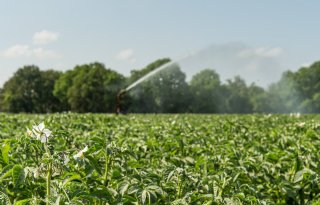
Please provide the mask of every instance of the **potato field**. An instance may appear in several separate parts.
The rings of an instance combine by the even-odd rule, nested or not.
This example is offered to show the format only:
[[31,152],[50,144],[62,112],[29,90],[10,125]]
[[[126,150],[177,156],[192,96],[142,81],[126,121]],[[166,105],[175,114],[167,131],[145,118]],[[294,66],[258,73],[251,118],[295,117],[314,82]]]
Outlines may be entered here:
[[0,114],[0,138],[1,142],[0,165],[0,204],[11,205],[37,204],[72,205],[82,204],[103,205],[130,205],[170,204],[175,205],[200,204],[320,204],[320,117],[316,115],[302,115],[298,114],[284,115],[139,115],[76,114],[63,114],[38,115],[18,114],[20,115]]

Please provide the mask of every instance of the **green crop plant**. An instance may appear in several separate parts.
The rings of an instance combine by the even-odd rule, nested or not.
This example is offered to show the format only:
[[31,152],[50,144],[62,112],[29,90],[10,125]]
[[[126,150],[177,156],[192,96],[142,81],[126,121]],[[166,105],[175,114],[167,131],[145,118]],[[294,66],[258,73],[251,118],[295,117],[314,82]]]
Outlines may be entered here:
[[163,115],[130,115],[122,116],[95,114],[71,114],[31,115],[0,114],[0,204],[22,205],[27,204],[59,204],[63,205],[90,204],[96,205],[117,204],[129,205],[174,204],[273,204],[277,205],[288,204],[319,204],[320,200],[320,151],[320,117],[316,115]]

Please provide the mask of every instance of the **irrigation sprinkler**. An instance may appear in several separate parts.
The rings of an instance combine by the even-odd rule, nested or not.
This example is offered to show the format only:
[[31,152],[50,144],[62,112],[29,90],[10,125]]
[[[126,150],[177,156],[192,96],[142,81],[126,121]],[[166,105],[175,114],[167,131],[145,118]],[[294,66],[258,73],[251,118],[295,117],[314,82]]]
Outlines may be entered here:
[[119,91],[116,97],[116,108],[115,110],[116,114],[120,114],[122,113],[121,100],[122,96],[126,94],[127,91],[122,89],[122,90]]

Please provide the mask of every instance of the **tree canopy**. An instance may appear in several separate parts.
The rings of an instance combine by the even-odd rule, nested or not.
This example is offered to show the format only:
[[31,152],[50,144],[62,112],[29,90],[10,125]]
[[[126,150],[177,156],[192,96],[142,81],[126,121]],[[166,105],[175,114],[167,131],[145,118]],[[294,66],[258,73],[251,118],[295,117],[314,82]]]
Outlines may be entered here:
[[115,104],[114,97],[124,84],[124,77],[116,72],[110,69],[106,69],[104,65],[100,63],[93,63],[76,66],[73,70],[67,72],[60,77],[57,81],[53,92],[56,97],[58,97],[63,104],[72,111],[77,112],[112,112],[114,108]]
[[[320,113],[320,62],[316,62],[308,67],[303,67],[295,72],[291,71],[284,72],[281,79],[265,89],[255,84],[248,85],[239,75],[222,83],[219,74],[211,68],[202,69],[188,81],[179,64],[171,64],[138,85],[124,95],[122,104],[128,112],[139,113],[250,113],[282,113],[297,112]],[[63,72],[52,70],[42,70],[34,65],[27,65],[18,69],[11,78],[6,81],[0,91],[0,111],[5,112],[47,113],[67,111],[78,112],[113,112],[115,106],[117,93],[139,79],[170,61],[168,58],[156,60],[143,68],[132,70],[130,75],[126,77],[112,69],[106,68],[104,64],[97,62],[75,66],[73,69]]]
[[13,77],[8,80],[4,85],[1,91],[0,96],[1,102],[0,100],[1,109],[2,111],[11,112],[32,112],[37,113],[50,112],[54,112],[59,111],[59,103],[58,99],[54,97],[52,92],[54,84],[61,74],[62,73],[52,70],[45,71],[41,71],[38,67],[34,65],[26,66],[19,69],[14,73]]
[[190,89],[192,97],[191,107],[191,111],[197,113],[217,113],[221,112],[223,108],[222,104],[222,90],[220,78],[218,73],[213,70],[209,69],[205,69],[194,75],[190,82]]

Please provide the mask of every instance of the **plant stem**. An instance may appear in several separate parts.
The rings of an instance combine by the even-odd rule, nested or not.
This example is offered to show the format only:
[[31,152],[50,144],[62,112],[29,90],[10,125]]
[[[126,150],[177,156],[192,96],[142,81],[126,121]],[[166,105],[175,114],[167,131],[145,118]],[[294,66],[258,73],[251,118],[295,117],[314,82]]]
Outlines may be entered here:
[[105,170],[104,177],[104,184],[106,187],[108,178],[109,164],[109,159],[110,161],[108,154],[106,154]]
[[50,162],[49,161],[47,174],[46,185],[46,205],[47,205],[51,204],[49,203],[50,201],[50,189],[51,183],[52,167],[52,163]]
[[180,199],[181,195],[181,180],[179,175],[178,180],[178,199]]
[[48,155],[50,159],[49,160],[47,171],[46,186],[46,205],[49,205],[50,203],[50,195],[51,189],[50,191],[51,185],[51,181],[52,171],[52,167],[51,154],[49,148],[47,144],[44,145],[47,155]]
[[65,194],[68,201],[70,204],[70,199],[68,195],[65,190],[64,188],[63,190],[64,194]]

